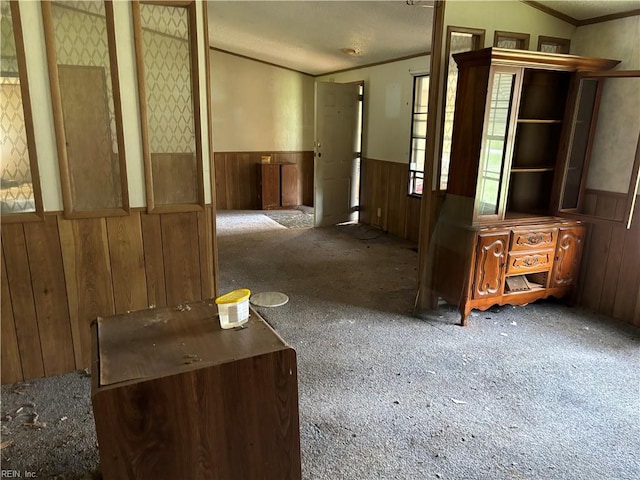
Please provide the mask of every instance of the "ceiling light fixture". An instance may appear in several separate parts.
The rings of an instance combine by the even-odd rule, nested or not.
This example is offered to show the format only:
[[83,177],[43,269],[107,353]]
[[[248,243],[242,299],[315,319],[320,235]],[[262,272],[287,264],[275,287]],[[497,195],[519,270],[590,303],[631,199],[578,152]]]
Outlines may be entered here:
[[358,49],[347,47],[340,49],[340,51],[344,54],[350,56],[356,56],[360,55],[360,51],[356,50]]

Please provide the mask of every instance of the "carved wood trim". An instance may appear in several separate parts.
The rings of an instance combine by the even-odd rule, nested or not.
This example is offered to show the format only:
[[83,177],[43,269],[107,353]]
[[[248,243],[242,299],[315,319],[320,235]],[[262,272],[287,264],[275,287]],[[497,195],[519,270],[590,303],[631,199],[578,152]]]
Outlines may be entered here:
[[487,245],[479,245],[479,252],[477,264],[478,268],[475,280],[474,297],[481,297],[486,296],[499,295],[502,289],[502,272],[495,276],[489,276],[495,272],[490,272],[488,268],[488,262],[498,262],[499,272],[504,264],[502,262],[506,253],[506,242],[504,238],[499,238]]

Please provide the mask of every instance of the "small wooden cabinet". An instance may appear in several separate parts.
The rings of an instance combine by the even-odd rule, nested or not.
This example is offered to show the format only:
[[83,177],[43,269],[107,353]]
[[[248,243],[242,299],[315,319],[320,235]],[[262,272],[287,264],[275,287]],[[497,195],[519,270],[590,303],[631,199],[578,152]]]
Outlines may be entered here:
[[258,174],[258,203],[260,208],[264,210],[286,208],[294,208],[299,205],[298,196],[298,176],[297,165],[294,163],[263,163],[257,164]]
[[[609,70],[620,62],[612,60],[493,48],[454,55],[459,71],[447,194],[434,236],[434,271],[431,288],[434,302],[440,297],[460,307],[463,326],[472,308],[484,310],[495,304],[522,305],[551,295],[559,297],[571,294],[576,286],[585,236],[585,226],[578,221],[560,218],[560,200],[566,189],[567,179],[575,173],[567,167],[568,144],[577,119],[574,106],[580,72]],[[577,172],[579,179],[585,172]]]
[[242,328],[223,330],[220,326],[215,303],[211,299],[173,307],[157,308],[100,318],[93,324],[92,400],[102,471],[105,480],[210,479],[282,479],[299,480],[301,475],[296,354],[257,313],[251,310],[249,320]]

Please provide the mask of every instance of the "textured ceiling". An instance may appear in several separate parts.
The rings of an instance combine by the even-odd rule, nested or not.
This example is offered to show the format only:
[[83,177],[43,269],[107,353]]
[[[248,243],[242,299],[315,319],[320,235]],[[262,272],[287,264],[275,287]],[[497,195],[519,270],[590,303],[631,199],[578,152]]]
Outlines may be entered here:
[[640,8],[640,0],[602,0],[598,1],[592,0],[538,0],[539,3],[571,17],[577,20],[585,20],[602,16],[619,13],[626,12]]
[[[314,75],[376,63],[430,51],[433,8],[428,8],[434,2],[416,1],[414,6],[407,5],[406,0],[384,1],[227,1],[209,0],[209,30],[210,46]],[[341,48],[354,48],[360,53],[356,56],[348,56],[340,52]]]
[[[334,0],[315,1],[299,0],[278,1],[268,0],[255,1],[235,0],[231,1],[209,0],[209,40],[212,47],[315,75],[387,61],[430,51],[433,10],[433,0],[354,1]],[[625,12],[640,8],[640,0],[538,0],[538,3],[578,20],[584,20],[611,14]],[[344,48],[354,48],[360,53],[356,56],[347,56],[339,51]]]

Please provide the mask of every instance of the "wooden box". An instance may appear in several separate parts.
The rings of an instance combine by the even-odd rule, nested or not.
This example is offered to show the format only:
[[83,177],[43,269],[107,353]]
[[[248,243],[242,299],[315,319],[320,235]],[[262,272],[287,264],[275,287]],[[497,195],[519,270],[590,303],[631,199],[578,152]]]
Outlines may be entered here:
[[102,471],[105,480],[214,479],[301,479],[296,354],[254,310],[244,328],[225,330],[220,328],[214,301],[204,301],[173,307],[140,311],[97,319],[93,326],[93,375],[92,398]]

